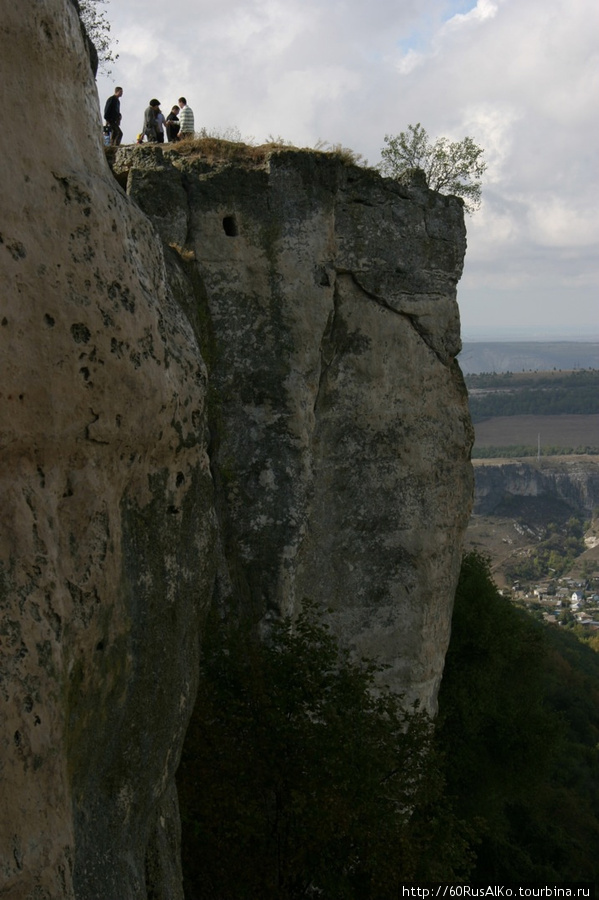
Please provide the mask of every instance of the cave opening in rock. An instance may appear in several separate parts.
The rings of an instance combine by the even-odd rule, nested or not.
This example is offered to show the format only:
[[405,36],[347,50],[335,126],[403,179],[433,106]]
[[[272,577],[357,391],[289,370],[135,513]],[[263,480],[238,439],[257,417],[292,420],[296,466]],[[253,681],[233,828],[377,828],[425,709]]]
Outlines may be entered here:
[[238,236],[238,229],[236,220],[234,216],[225,216],[223,219],[223,228],[227,236]]

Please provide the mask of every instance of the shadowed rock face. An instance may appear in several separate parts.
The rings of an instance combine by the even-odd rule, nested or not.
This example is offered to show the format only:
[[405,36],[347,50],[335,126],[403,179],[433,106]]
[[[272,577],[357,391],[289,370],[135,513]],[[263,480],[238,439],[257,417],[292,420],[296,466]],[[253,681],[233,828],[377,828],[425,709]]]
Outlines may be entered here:
[[451,601],[459,567],[461,538],[470,510],[472,475],[468,458],[472,435],[461,373],[453,358],[460,350],[459,320],[455,294],[466,246],[461,202],[429,192],[419,181],[405,187],[327,155],[294,150],[240,149],[234,159],[209,162],[207,144],[186,156],[167,148],[125,149],[116,154],[115,173],[154,222],[166,245],[175,246],[172,283],[188,283],[206,330],[204,352],[209,366],[212,454],[223,548],[218,582],[221,600],[265,610],[295,612],[307,596],[322,605],[341,640],[388,665],[385,681],[434,710],[449,632]]
[[429,192],[422,184],[398,185],[320,153],[244,151],[227,163],[152,147],[122,149],[114,171],[129,186],[127,198],[108,169],[101,144],[98,100],[75,9],[68,0],[2,1],[2,70],[7,122],[19,122],[18,135],[3,151],[3,200],[0,224],[0,271],[4,288],[0,325],[2,356],[0,467],[0,889],[14,898],[180,898],[177,802],[173,779],[196,689],[201,614],[212,599],[226,607],[251,609],[258,618],[298,609],[306,596],[319,601],[343,641],[389,665],[387,681],[433,709],[447,642],[461,541],[469,514],[472,483],[468,454],[472,438],[463,383],[454,357],[460,346],[455,290],[466,248],[461,203]]
[[145,897],[146,852],[167,897],[180,896],[176,854],[166,852],[177,817],[173,777],[195,694],[199,613],[211,594],[211,486],[204,436],[205,369],[192,330],[168,289],[161,244],[148,220],[122,192],[107,168],[100,140],[99,104],[76,13],[71,3],[47,0],[2,5],[2,82],[12,127],[4,130],[0,262],[3,289],[0,328],[2,358],[0,464],[0,894],[13,898]]

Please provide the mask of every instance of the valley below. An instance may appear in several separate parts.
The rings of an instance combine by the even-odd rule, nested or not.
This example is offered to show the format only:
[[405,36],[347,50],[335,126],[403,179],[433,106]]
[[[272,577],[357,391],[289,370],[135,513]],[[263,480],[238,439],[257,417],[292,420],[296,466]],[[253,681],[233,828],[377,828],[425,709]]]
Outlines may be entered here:
[[599,370],[591,369],[568,371],[553,370],[545,371],[466,374],[470,410],[476,433],[472,454],[475,477],[475,500],[466,540],[466,549],[475,549],[489,559],[498,588],[527,594],[537,589],[539,583],[589,585],[599,586]]
[[[466,532],[466,548],[476,550],[490,559],[493,576],[500,589],[511,589],[515,581],[526,590],[540,580],[553,577],[580,582],[591,577],[599,580],[599,522],[597,506],[590,510],[572,500],[566,500],[556,491],[550,490],[534,493],[516,492],[509,476],[515,470],[540,473],[561,472],[563,483],[584,471],[592,482],[599,482],[599,456],[565,456],[552,458],[551,462],[507,459],[473,460],[475,476],[475,507]],[[496,484],[495,505],[489,510],[482,499],[483,487],[492,476]],[[546,556],[546,565],[533,564],[547,539],[554,545]],[[578,537],[573,539],[568,532],[568,524],[573,521]],[[556,555],[560,558],[557,567],[549,563],[556,563]]]

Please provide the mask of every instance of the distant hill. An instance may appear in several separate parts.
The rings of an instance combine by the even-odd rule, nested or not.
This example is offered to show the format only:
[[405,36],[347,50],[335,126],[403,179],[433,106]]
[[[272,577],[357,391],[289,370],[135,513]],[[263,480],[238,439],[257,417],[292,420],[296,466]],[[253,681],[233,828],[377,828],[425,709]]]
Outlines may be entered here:
[[470,411],[474,423],[490,418],[507,416],[574,415],[599,415],[599,369],[579,369],[574,371],[559,370],[495,374],[466,374],[465,379],[469,394]]
[[498,373],[542,370],[547,371],[554,370],[599,369],[599,343],[566,341],[544,342],[522,342],[464,342],[462,351],[458,359],[464,374],[474,374],[486,372],[494,372]]

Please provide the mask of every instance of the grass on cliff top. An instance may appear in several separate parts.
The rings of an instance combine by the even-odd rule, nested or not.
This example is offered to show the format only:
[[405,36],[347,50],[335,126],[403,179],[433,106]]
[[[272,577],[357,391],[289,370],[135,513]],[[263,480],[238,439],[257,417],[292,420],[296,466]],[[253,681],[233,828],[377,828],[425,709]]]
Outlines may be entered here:
[[304,147],[297,147],[278,137],[259,145],[210,135],[201,135],[192,139],[187,139],[168,145],[169,149],[184,157],[200,157],[211,163],[226,162],[262,165],[273,153],[286,152],[313,154],[324,154],[336,157],[345,165],[367,166],[367,161],[358,153],[339,144],[332,145],[319,141],[314,148]]

